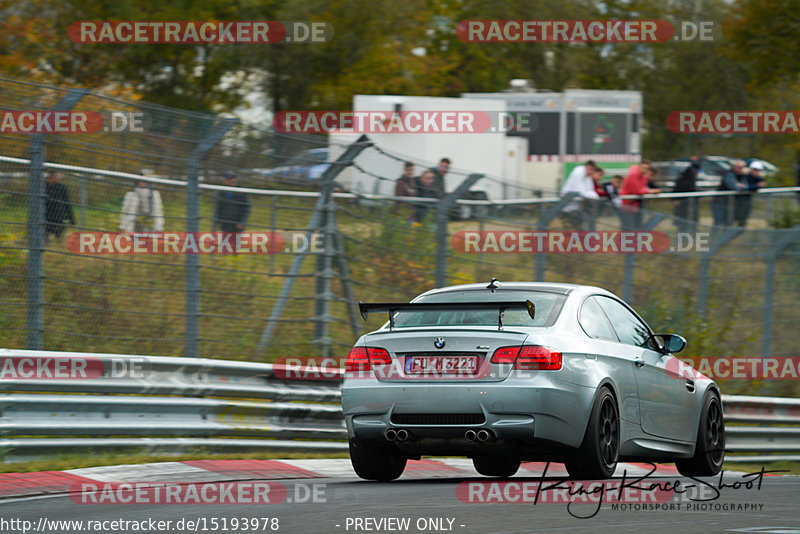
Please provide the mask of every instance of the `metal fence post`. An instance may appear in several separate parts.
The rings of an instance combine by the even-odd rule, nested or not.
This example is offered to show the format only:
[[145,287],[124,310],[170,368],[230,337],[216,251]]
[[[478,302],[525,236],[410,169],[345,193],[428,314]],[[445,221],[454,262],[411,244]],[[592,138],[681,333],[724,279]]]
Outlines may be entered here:
[[[562,212],[563,208],[579,195],[571,191],[559,199],[559,201],[552,205],[547,209],[542,211],[537,222],[537,230],[541,232],[547,231],[550,223]],[[535,281],[542,282],[545,280],[546,265],[546,253],[537,252],[535,256]]]
[[344,252],[344,244],[335,219],[332,220],[334,229],[333,236],[333,241],[336,252],[336,256],[342,282],[347,303],[351,329],[354,338],[358,336],[359,313],[357,309],[357,304],[352,287],[352,281],[346,258]]
[[[633,293],[633,289],[635,273],[635,253],[627,253],[625,255],[623,285],[623,299],[630,304],[633,304],[634,297]],[[663,213],[657,213],[642,225],[641,231],[652,231],[667,215]]]
[[771,249],[765,257],[766,264],[763,311],[762,341],[761,356],[763,358],[768,357],[771,352],[771,345],[773,314],[773,299],[775,270],[776,254],[773,254]]
[[[45,199],[46,193],[44,173],[45,147],[44,133],[31,134],[30,147],[30,174],[28,194],[28,249],[27,272],[27,348],[33,350],[41,350],[43,346],[44,318],[44,271],[43,256],[45,245]],[[71,90],[60,99],[54,107],[52,111],[67,111],[73,108],[82,97],[89,92],[85,89]]]
[[323,249],[317,258],[315,289],[314,342],[319,343],[321,347],[321,356],[325,358],[329,357],[331,340],[328,334],[331,317],[329,313],[329,303],[333,296],[331,292],[331,280],[334,275],[332,268],[332,260],[334,244],[334,234],[336,230],[333,223],[334,218],[332,196],[333,186],[332,182],[323,186],[320,199],[322,219],[321,226],[323,233]]
[[728,203],[726,220],[723,224],[728,226],[732,226],[735,224],[735,220],[734,216],[736,209],[736,200],[739,195],[729,195],[727,199],[727,205]]
[[774,317],[773,299],[775,272],[775,265],[778,256],[782,250],[794,243],[795,239],[800,235],[800,227],[795,227],[789,230],[774,243],[767,252],[765,259],[766,263],[764,304],[763,313],[762,344],[762,358],[770,356],[771,352],[772,334],[772,325]]
[[33,350],[41,350],[43,346],[43,285],[44,281],[43,262],[43,255],[45,236],[44,220],[45,200],[45,184],[43,171],[44,155],[44,134],[33,134],[30,140],[30,154],[31,164],[30,169],[28,219],[28,247],[27,282],[27,348]]
[[701,254],[700,267],[700,285],[698,293],[698,312],[701,318],[705,319],[707,310],[708,288],[710,279],[711,263],[712,256],[743,231],[742,227],[728,227],[714,240],[710,243],[707,251]]
[[[310,244],[313,233],[326,225],[327,221],[322,219],[327,200],[331,198],[337,175],[348,166],[352,164],[356,157],[365,149],[371,145],[366,135],[362,135],[353,143],[344,152],[323,174],[320,179],[322,190],[304,234]],[[270,317],[258,343],[257,352],[263,352],[269,344],[276,326],[290,295],[295,279],[299,273],[310,247],[306,247],[294,257],[279,296],[273,307]],[[344,280],[346,293],[351,294],[348,286],[350,282],[348,275]],[[322,308],[319,303],[315,303],[315,309],[319,312]],[[353,304],[348,303],[351,308],[350,316],[354,318],[352,310]],[[329,242],[326,237],[324,246],[328,247]],[[337,242],[335,236],[333,242]]]
[[765,219],[768,224],[772,218],[773,209],[772,208],[772,195],[766,195],[766,204]]
[[447,257],[448,253],[447,232],[447,227],[450,213],[458,200],[479,180],[485,176],[482,174],[470,174],[452,192],[448,194],[437,204],[435,216],[436,234],[436,252],[435,275],[435,283],[436,287],[442,287],[447,285]]
[[86,174],[81,173],[79,183],[79,199],[80,207],[79,224],[79,228],[81,231],[85,231],[86,217],[86,209],[88,204],[87,197],[87,193]]
[[323,209],[323,250],[317,261],[314,341],[321,345],[321,355],[324,359],[329,357],[333,340],[329,336],[330,324],[333,318],[330,314],[330,302],[336,298],[331,289],[331,280],[337,277],[333,269],[333,259],[336,258],[345,297],[352,334],[355,338],[358,333],[358,315],[355,297],[353,292],[349,269],[344,253],[343,244],[336,221],[335,212],[336,207],[333,199],[331,186],[325,193],[328,199]]
[[[275,235],[277,231],[277,196],[272,196],[271,201],[270,226],[271,236]],[[270,272],[275,272],[275,254],[270,254]]]
[[[478,254],[476,262],[475,273],[475,279],[479,280],[482,274],[481,271],[483,260],[482,262],[483,254]],[[479,235],[483,236],[484,228],[484,219],[482,215],[479,218]]]
[[[187,164],[187,203],[186,207],[187,233],[199,233],[200,214],[199,205],[198,179],[200,170],[200,162],[234,124],[238,123],[238,119],[224,119],[215,126],[194,148],[189,156]],[[199,346],[200,259],[197,254],[187,254],[185,263],[186,273],[185,286],[186,292],[185,315],[185,339],[184,352],[186,357],[198,357]]]
[[633,278],[635,275],[635,255],[632,253],[626,253],[624,259],[624,267],[623,284],[622,299],[632,305],[633,303]]

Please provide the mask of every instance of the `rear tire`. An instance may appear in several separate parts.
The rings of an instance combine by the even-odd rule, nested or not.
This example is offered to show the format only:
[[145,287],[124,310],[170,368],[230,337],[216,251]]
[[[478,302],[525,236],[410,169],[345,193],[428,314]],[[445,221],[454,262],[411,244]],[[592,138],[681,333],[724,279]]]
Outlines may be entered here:
[[713,392],[708,392],[705,397],[699,423],[695,453],[693,458],[685,460],[679,460],[674,463],[682,476],[713,476],[719,473],[724,462],[725,432],[722,408],[720,400],[717,394]]
[[378,481],[391,481],[401,476],[407,463],[407,458],[390,448],[376,448],[368,447],[350,440],[349,447],[351,463],[357,475],[362,479]]
[[577,479],[593,480],[610,478],[615,471],[619,454],[620,436],[620,425],[617,405],[613,396],[608,388],[602,388],[599,393],[592,409],[582,444],[571,460],[565,464],[570,477]]
[[488,455],[478,455],[473,458],[473,464],[477,472],[485,476],[506,478],[514,475],[518,470],[521,463],[520,459],[506,456]]

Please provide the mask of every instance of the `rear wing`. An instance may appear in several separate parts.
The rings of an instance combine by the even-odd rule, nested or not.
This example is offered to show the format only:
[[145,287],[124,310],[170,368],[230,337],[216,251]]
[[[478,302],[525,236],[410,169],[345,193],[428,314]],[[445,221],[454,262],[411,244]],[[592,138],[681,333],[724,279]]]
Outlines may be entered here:
[[437,303],[367,303],[359,302],[359,310],[362,317],[366,322],[369,312],[388,312],[390,328],[394,328],[394,313],[400,311],[453,311],[476,310],[498,310],[498,328],[502,328],[504,311],[508,309],[524,309],[528,311],[529,316],[533,319],[535,315],[535,304],[529,300],[523,301],[495,302],[459,302]]

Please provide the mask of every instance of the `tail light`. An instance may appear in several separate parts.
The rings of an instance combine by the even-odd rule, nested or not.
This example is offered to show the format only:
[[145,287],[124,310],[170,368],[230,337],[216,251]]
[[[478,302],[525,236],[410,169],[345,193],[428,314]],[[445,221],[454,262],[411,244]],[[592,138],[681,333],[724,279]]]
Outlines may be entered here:
[[491,358],[491,363],[504,364],[513,364],[516,360],[518,355],[521,348],[520,346],[512,346],[508,347],[502,347],[497,349],[494,353]]
[[359,371],[366,371],[371,370],[372,365],[386,365],[391,364],[391,358],[387,350],[381,348],[371,347],[355,346],[349,353],[345,365],[346,372]]
[[506,364],[514,364],[514,369],[529,370],[559,370],[562,366],[562,353],[553,350],[546,347],[534,345],[523,345],[498,348],[491,357],[491,363]]
[[545,370],[559,370],[562,366],[562,354],[542,346],[529,345],[522,347],[515,363],[515,369],[534,370],[532,369]]

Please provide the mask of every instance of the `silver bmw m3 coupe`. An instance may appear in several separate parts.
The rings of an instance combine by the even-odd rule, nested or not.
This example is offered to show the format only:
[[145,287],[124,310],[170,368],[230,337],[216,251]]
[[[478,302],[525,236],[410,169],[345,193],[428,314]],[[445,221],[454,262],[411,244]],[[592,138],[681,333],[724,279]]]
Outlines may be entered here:
[[388,321],[379,329],[360,337],[348,356],[341,400],[349,436],[351,461],[356,472],[363,479],[387,481],[401,476],[408,459],[418,459],[423,455],[468,456],[480,474],[504,478],[515,474],[522,461],[562,461],[573,478],[598,479],[611,477],[619,461],[675,462],[680,472],[688,477],[717,475],[723,463],[725,435],[719,386],[672,355],[683,350],[687,342],[676,334],[656,334],[632,308],[608,291],[596,287],[547,283],[505,283],[493,282],[447,287],[428,291],[408,303],[360,303],[361,314],[388,313]]

